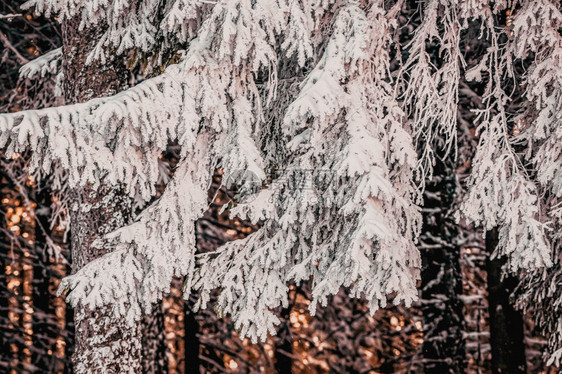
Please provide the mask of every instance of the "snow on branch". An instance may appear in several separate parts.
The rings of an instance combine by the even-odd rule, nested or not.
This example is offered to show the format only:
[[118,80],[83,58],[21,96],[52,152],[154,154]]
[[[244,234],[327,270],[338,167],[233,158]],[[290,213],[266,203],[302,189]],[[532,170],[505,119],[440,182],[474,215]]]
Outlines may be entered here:
[[33,60],[26,64],[21,67],[19,73],[21,78],[28,78],[30,79],[38,77],[42,78],[48,75],[53,75],[59,71],[61,65],[62,59],[62,48],[57,48]]
[[550,247],[545,234],[545,225],[538,220],[539,214],[539,207],[536,187],[525,175],[520,168],[517,157],[498,140],[504,137],[500,116],[498,115],[481,125],[480,142],[473,162],[475,166],[470,178],[468,194],[462,206],[463,214],[472,222],[483,225],[487,231],[499,225],[499,242],[494,256],[506,256],[509,270],[514,272],[520,269],[535,269],[551,265],[550,252]]
[[478,115],[480,140],[472,163],[473,169],[468,184],[470,188],[460,210],[469,221],[483,225],[486,230],[499,226],[499,242],[493,256],[507,256],[507,270],[514,272],[521,269],[532,270],[552,265],[550,244],[545,232],[546,226],[542,220],[537,187],[529,177],[518,154],[514,150],[509,137],[508,123],[505,105],[509,100],[502,87],[503,74],[512,74],[511,50],[501,50],[498,45],[498,36],[493,29],[489,29],[491,46],[470,76],[481,80],[484,71],[490,78],[483,96],[485,107]]
[[[51,173],[56,164],[68,171],[68,185],[73,187],[90,183],[95,186],[103,179],[111,183],[124,183],[130,196],[140,196],[146,201],[154,194],[154,186],[158,177],[158,155],[165,149],[169,138],[176,138],[183,89],[176,79],[168,79],[166,74],[146,81],[131,89],[118,94],[113,97],[96,99],[80,104],[0,115],[0,147],[6,147],[7,155],[29,149],[34,150],[30,163],[30,170]],[[170,71],[175,70],[175,77],[182,77],[177,72],[177,67],[171,67]]]
[[[230,314],[243,335],[257,341],[274,332],[279,321],[273,309],[287,305],[288,282],[312,279],[312,312],[342,287],[349,287],[352,297],[367,297],[372,313],[391,300],[410,304],[417,296],[420,260],[415,244],[421,228],[420,193],[413,180],[430,176],[436,151],[452,152],[456,144],[458,88],[463,62],[459,49],[461,31],[468,27],[467,19],[476,17],[491,45],[475,69],[466,73],[466,79],[488,79],[479,118],[479,141],[463,211],[468,219],[487,228],[499,226],[499,243],[496,255],[507,255],[509,270],[532,269],[552,264],[538,186],[508,134],[509,125],[505,107],[509,99],[502,87],[505,72],[512,74],[513,56],[522,59],[531,52],[539,56],[530,71],[528,97],[537,107],[530,138],[538,145],[533,155],[539,182],[559,196],[562,189],[560,166],[560,45],[558,8],[543,0],[537,8],[524,5],[510,35],[497,32],[489,1],[475,0],[460,2],[429,0],[398,82],[406,84],[402,104],[397,101],[398,86],[391,71],[391,53],[401,2],[387,10],[384,1],[280,0],[222,0],[212,3],[190,0],[142,0],[32,0],[25,6],[66,19],[81,16],[81,27],[107,26],[107,31],[88,57],[104,60],[105,53],[152,52],[170,43],[182,48],[179,62],[167,67],[163,73],[117,95],[68,106],[0,115],[0,146],[10,153],[32,149],[31,170],[68,176],[68,186],[121,185],[129,196],[146,203],[156,196],[155,186],[160,177],[158,158],[172,140],[182,147],[177,167],[162,196],[142,211],[133,222],[95,241],[109,252],[63,280],[60,291],[67,289],[69,302],[94,307],[110,304],[130,321],[135,320],[167,291],[173,276],[185,277],[187,294],[193,286],[201,292],[198,307],[205,307],[214,289],[219,289],[218,312]],[[231,214],[263,224],[257,232],[242,240],[230,242],[212,254],[199,256],[200,268],[196,267],[194,223],[207,210],[207,191],[216,167],[222,168],[225,183],[236,183],[242,192]],[[24,67],[21,74],[30,76],[55,69],[57,51]],[[265,167],[275,161],[280,173],[266,186]],[[437,64],[426,46],[431,41],[439,45]],[[295,80],[288,93],[278,75]],[[515,40],[499,47],[500,36]],[[542,32],[535,25],[553,23]],[[541,37],[548,41],[545,48],[537,45]],[[274,145],[265,141],[276,137]]]
[[[117,133],[119,141],[134,139],[121,149],[121,142],[114,145],[116,151],[107,158],[113,162],[127,156],[126,150],[133,144],[143,149],[134,165],[152,162],[158,154],[149,150],[162,151],[169,139],[177,139],[181,148],[181,157],[176,170],[163,195],[152,205],[139,214],[135,222],[97,240],[95,245],[116,249],[107,255],[86,265],[75,274],[64,279],[59,290],[69,289],[68,299],[75,305],[79,303],[94,307],[112,303],[117,314],[127,315],[130,321],[139,318],[143,309],[149,309],[168,289],[173,276],[186,276],[186,291],[189,292],[194,270],[194,223],[207,209],[207,192],[213,171],[219,161],[226,178],[238,170],[248,170],[260,178],[265,178],[261,156],[252,134],[258,133],[263,111],[262,102],[254,80],[254,73],[268,72],[269,80],[266,86],[266,97],[274,95],[276,55],[271,45],[275,42],[275,33],[286,24],[281,11],[273,6],[263,8],[246,0],[221,2],[202,26],[180,64],[169,67],[164,74],[103,102],[104,110],[95,110],[99,117],[91,123],[104,124],[96,133],[109,134]],[[147,188],[153,184],[152,174],[140,174],[136,171],[137,185]],[[106,168],[105,181],[111,183],[124,183],[122,175]],[[111,123],[111,119],[126,112],[139,117],[125,117],[116,125]],[[128,266],[127,271],[114,266],[120,262]],[[158,99],[161,95],[162,100],[151,104],[146,101]],[[225,43],[233,39],[237,41],[234,45]]]
[[560,114],[562,107],[562,37],[559,32],[562,22],[562,14],[559,9],[560,4],[545,0],[526,5],[517,15],[513,23],[515,55],[521,59],[526,58],[530,53],[534,54],[534,62],[529,71],[527,82],[527,96],[530,102],[534,103],[535,108],[525,120],[528,124],[525,129],[530,141],[538,147],[533,160],[537,168],[537,179],[544,186],[550,187],[556,196],[562,197],[562,133],[561,129],[562,121]]
[[562,37],[559,31],[562,25],[562,15],[559,2],[544,0],[524,3],[513,19],[513,54],[518,59],[533,59],[526,76],[526,96],[530,103],[527,112],[522,115],[518,124],[522,131],[522,137],[529,147],[528,155],[535,168],[537,180],[543,190],[545,215],[550,221],[551,229],[548,233],[551,238],[554,267],[527,274],[522,283],[518,304],[522,309],[534,309],[538,325],[548,338],[548,364],[559,366],[562,358],[562,333],[560,297],[560,265],[562,261],[562,238],[560,234],[562,226],[562,115]]
[[[456,150],[457,134],[457,115],[458,93],[461,70],[464,61],[459,48],[460,34],[463,28],[458,14],[459,10],[457,5],[447,1],[431,0],[425,6],[422,16],[422,22],[408,46],[409,56],[400,73],[403,77],[405,86],[403,95],[406,110],[413,120],[412,128],[414,136],[420,150],[420,157],[418,167],[418,180],[423,190],[426,181],[432,174],[435,161],[435,148],[442,148],[445,154]],[[438,63],[428,50],[428,44],[435,39],[439,42]]]
[[119,0],[30,0],[22,5],[22,9],[34,8],[35,12],[46,16],[57,15],[60,22],[81,16],[80,29],[95,27],[101,24],[106,24],[106,30],[88,57],[89,62],[99,58],[103,63],[106,59],[106,53],[124,54],[132,50],[157,55],[156,64],[161,64],[162,56],[157,54],[171,47],[172,39],[184,43],[195,36],[195,33],[199,27],[202,14],[207,13],[211,7],[209,3],[196,0],[176,0],[168,2],[164,7],[161,0],[145,0],[141,1]]
[[21,67],[19,71],[20,79],[30,79],[35,80],[47,77],[54,77],[54,81],[55,81],[53,94],[58,97],[62,96],[62,86],[64,75],[62,67],[62,48],[57,48],[29,62]]
[[125,316],[130,323],[141,317],[143,306],[149,313],[153,303],[158,301],[167,292],[174,276],[192,276],[194,269],[194,257],[195,243],[194,222],[203,214],[207,207],[207,192],[214,168],[207,156],[210,148],[210,136],[201,134],[198,138],[192,152],[181,163],[172,180],[159,200],[140,214],[135,222],[97,240],[93,245],[114,250],[110,253],[89,263],[75,274],[64,278],[59,288],[59,292],[70,289],[67,299],[73,306],[79,304],[94,308],[110,303],[114,307],[117,314]]
[[228,243],[211,256],[200,257],[201,268],[194,286],[202,292],[199,307],[206,307],[212,290],[220,288],[217,308],[220,313],[230,314],[243,335],[257,341],[274,332],[279,321],[273,312],[276,307],[287,305],[288,281],[313,278],[311,312],[315,311],[317,303],[326,304],[328,296],[335,294],[343,286],[351,288],[354,297],[367,296],[373,313],[387,302],[387,294],[396,293],[395,302],[404,301],[408,304],[417,297],[415,285],[418,276],[419,256],[414,244],[419,231],[420,213],[411,200],[416,191],[409,177],[405,186],[400,186],[401,172],[410,176],[417,159],[411,138],[402,128],[403,113],[392,96],[393,88],[388,84],[389,48],[392,25],[379,2],[366,13],[354,2],[340,7],[335,13],[331,35],[321,58],[301,85],[301,92],[285,111],[284,131],[289,140],[287,146],[293,155],[287,167],[268,188],[260,191],[252,201],[239,204],[231,213],[257,221],[263,219],[263,226],[248,238]]

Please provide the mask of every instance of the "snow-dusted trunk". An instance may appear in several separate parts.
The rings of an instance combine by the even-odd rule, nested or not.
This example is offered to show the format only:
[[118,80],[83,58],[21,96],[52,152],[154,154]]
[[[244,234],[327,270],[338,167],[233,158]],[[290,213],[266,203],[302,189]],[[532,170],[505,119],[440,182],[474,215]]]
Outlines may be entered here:
[[[141,373],[141,323],[129,323],[123,319],[116,318],[111,311],[111,306],[92,310],[79,305],[75,311],[75,351],[73,359],[76,373]],[[122,90],[126,84],[126,73],[124,65],[118,57],[109,56],[105,63],[97,62],[86,64],[88,54],[99,39],[104,28],[98,27],[79,30],[80,19],[76,18],[63,23],[63,60],[65,76],[64,93],[67,104],[86,101],[92,98],[113,95]],[[119,189],[102,184],[95,190],[87,186],[73,190],[70,216],[72,231],[71,235],[72,267],[73,273],[91,261],[105,254],[109,250],[93,248],[92,243],[98,236],[122,226],[130,217],[131,208],[129,199],[124,196]]]
[[[125,320],[114,316],[110,306],[93,310],[79,305],[75,311],[75,353],[73,358],[76,373],[117,373],[121,371],[133,373],[141,373],[141,366],[142,347],[141,340],[141,323],[129,323]],[[104,251],[92,248],[91,243],[98,234],[113,226],[115,219],[121,215],[122,201],[118,201],[118,193],[107,188],[95,191],[87,187],[74,192],[73,200],[78,206],[78,210],[71,212],[73,272],[103,254]],[[88,211],[85,207],[95,206]]]
[[433,178],[427,185],[424,200],[424,223],[422,232],[420,249],[422,257],[422,308],[424,319],[423,365],[425,373],[464,373],[465,349],[462,336],[463,322],[462,303],[458,296],[462,294],[462,275],[459,261],[460,255],[460,248],[457,241],[459,233],[457,226],[453,221],[451,215],[453,210],[452,206],[455,194],[455,181],[452,157],[437,161]]
[[[510,275],[505,276],[502,268],[505,264],[505,258],[488,260],[487,270],[490,340],[492,355],[492,374],[511,374],[526,373],[526,363],[523,319],[521,313],[512,305],[511,295],[518,283],[518,279]],[[486,247],[489,254],[493,253],[498,243],[498,233],[497,228],[486,232]]]

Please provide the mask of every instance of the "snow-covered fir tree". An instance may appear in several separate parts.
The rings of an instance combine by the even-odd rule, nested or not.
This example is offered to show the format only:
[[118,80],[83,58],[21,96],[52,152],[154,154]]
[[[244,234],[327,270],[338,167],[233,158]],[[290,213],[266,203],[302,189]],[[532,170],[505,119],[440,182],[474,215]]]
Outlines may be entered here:
[[525,80],[526,94],[529,104],[519,120],[522,128],[523,141],[528,145],[527,159],[531,164],[542,194],[541,213],[549,222],[549,235],[551,239],[554,266],[549,269],[542,269],[538,272],[527,275],[522,284],[518,302],[524,308],[528,308],[535,313],[538,325],[549,339],[548,353],[549,363],[559,366],[562,358],[562,310],[560,306],[560,299],[562,240],[560,233],[562,226],[562,210],[560,202],[562,195],[562,149],[561,145],[562,129],[561,125],[562,85],[562,36],[559,31],[562,24],[562,15],[559,2],[542,0],[524,5],[513,22],[513,32],[514,54],[517,58],[531,60]]
[[[135,324],[168,289],[173,277],[184,276],[186,297],[194,287],[202,295],[197,307],[206,307],[211,291],[219,289],[218,312],[231,315],[242,336],[263,340],[279,322],[273,309],[287,305],[288,282],[312,279],[312,313],[344,286],[352,297],[366,297],[373,313],[389,301],[409,304],[417,298],[420,261],[416,243],[420,234],[422,193],[426,180],[431,177],[436,156],[455,154],[460,79],[479,81],[485,88],[477,121],[479,140],[461,216],[488,229],[499,227],[499,242],[495,256],[506,256],[509,272],[540,269],[551,265],[551,242],[559,239],[546,229],[560,226],[560,153],[557,111],[559,107],[559,4],[547,1],[455,1],[429,0],[423,3],[422,21],[409,42],[402,44],[397,35],[403,3],[378,0],[219,0],[215,2],[184,0],[71,0],[30,0],[25,6],[58,18],[64,25],[95,36],[86,51],[68,48],[42,57],[21,70],[27,76],[49,72],[81,91],[76,104],[0,116],[0,144],[8,154],[33,149],[31,167],[35,173],[64,173],[67,188],[83,193],[70,207],[74,229],[80,231],[80,219],[103,207],[116,210],[93,242],[88,239],[76,273],[64,279],[60,288],[75,307],[110,312],[137,343]],[[195,222],[208,209],[207,192],[215,169],[222,169],[224,183],[240,192],[229,207],[230,214],[262,223],[260,229],[246,238],[227,243],[214,253],[195,255]],[[88,75],[72,74],[73,56],[83,56],[85,67],[118,71],[123,59],[142,67],[153,76],[129,89],[108,82],[102,92],[88,86]],[[510,96],[504,81],[514,77],[517,62],[530,63],[531,69],[524,79],[533,109],[517,117],[507,109]],[[463,32],[476,25],[490,46],[467,72],[460,46]],[[180,159],[162,195],[157,197],[156,185],[163,178],[160,156],[172,141],[181,147]],[[135,372],[135,357],[116,354],[118,347],[110,354],[120,368]],[[549,293],[533,293],[536,300],[549,299],[556,309],[555,288]],[[496,16],[508,10],[509,23],[497,26]],[[535,282],[556,282],[556,275],[547,272]],[[56,91],[68,96],[69,85],[59,84]],[[525,137],[513,137],[514,126],[524,131]],[[551,347],[556,350],[560,337],[554,332]],[[81,365],[78,372],[102,370]],[[557,331],[557,322],[548,321],[551,331]],[[88,257],[88,250],[104,256]]]

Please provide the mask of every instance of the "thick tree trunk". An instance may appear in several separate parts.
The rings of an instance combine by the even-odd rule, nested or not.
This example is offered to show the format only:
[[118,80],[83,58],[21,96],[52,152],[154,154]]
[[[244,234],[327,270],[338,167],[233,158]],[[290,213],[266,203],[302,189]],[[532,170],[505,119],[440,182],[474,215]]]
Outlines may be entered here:
[[[110,306],[103,308],[93,310],[83,307],[75,308],[75,351],[73,359],[75,372],[79,374],[84,373],[142,373],[141,322],[131,322],[114,316]],[[92,98],[113,95],[125,88],[127,75],[123,62],[120,58],[110,55],[104,64],[98,61],[86,66],[86,59],[104,29],[100,27],[79,30],[79,17],[63,23],[63,62],[65,78],[64,87],[67,104],[87,101]],[[91,247],[92,242],[98,237],[120,227],[130,219],[131,209],[130,199],[124,195],[118,187],[103,185],[95,189],[88,186],[73,191],[70,215],[71,229],[72,272],[75,272],[89,262],[105,254],[110,248],[99,249]]]
[[[140,373],[142,369],[141,359],[142,355],[141,332],[141,322],[129,322],[121,318],[115,317],[110,306],[93,310],[82,307],[75,308],[75,351],[73,359],[76,373]],[[122,222],[122,212],[128,208],[126,202],[120,198],[120,192],[111,188],[105,187],[95,191],[87,187],[74,193],[74,203],[78,205],[78,210],[71,212],[73,267],[74,272],[96,258],[101,256],[106,252],[91,248],[91,243],[96,237],[113,229],[114,221]],[[97,205],[99,208],[88,210],[80,207]]]
[[454,170],[452,160],[445,159],[444,163],[438,160],[433,180],[427,185],[424,208],[424,223],[420,250],[422,258],[422,308],[424,319],[424,339],[422,350],[424,372],[437,374],[452,373],[464,373],[465,349],[462,337],[463,326],[462,301],[458,298],[462,293],[462,275],[459,261],[460,257],[460,248],[456,241],[459,234],[456,224],[452,220],[450,216],[455,193],[455,187]]
[[[488,259],[487,269],[490,339],[492,358],[492,373],[497,374],[508,374],[526,373],[526,361],[524,339],[524,328],[522,314],[515,309],[510,301],[510,296],[519,281],[510,275],[502,279],[504,259]],[[498,243],[498,233],[496,228],[487,232],[486,237],[486,246],[488,253],[492,254]]]

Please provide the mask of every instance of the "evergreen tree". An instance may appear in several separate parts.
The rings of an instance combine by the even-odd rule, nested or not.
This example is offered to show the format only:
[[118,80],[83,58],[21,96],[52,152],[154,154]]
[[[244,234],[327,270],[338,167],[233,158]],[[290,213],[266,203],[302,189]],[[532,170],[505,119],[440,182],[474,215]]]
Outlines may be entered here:
[[[0,146],[6,147],[7,155],[32,148],[31,170],[44,173],[65,173],[68,187],[74,192],[71,213],[74,274],[62,281],[61,291],[69,290],[68,299],[78,310],[78,322],[97,322],[78,329],[77,340],[113,341],[116,348],[87,350],[78,343],[79,371],[139,369],[139,320],[167,292],[174,277],[184,277],[186,298],[193,288],[200,294],[196,308],[205,307],[218,289],[217,312],[231,315],[242,336],[263,341],[281,323],[274,311],[289,307],[289,284],[310,279],[312,314],[344,286],[351,297],[365,297],[372,313],[389,302],[415,302],[421,261],[416,244],[420,236],[422,191],[440,166],[436,158],[455,154],[460,80],[479,81],[485,88],[481,96],[482,106],[476,118],[479,140],[461,210],[464,218],[489,230],[498,226],[498,242],[491,257],[505,257],[505,272],[533,271],[551,266],[551,236],[546,220],[558,223],[559,167],[560,151],[556,136],[558,97],[557,75],[559,43],[559,4],[542,1],[426,1],[412,40],[404,44],[396,36],[403,2],[326,0],[220,0],[215,3],[180,0],[113,0],[79,1],[31,0],[26,6],[56,17],[64,24],[64,48],[29,66],[34,72],[61,64],[64,72],[61,91],[72,104],[0,116]],[[228,209],[230,214],[262,225],[248,237],[226,243],[215,252],[196,255],[195,223],[208,210],[207,193],[216,168],[222,169],[225,187],[236,187],[238,194]],[[530,74],[518,78],[528,86],[525,98],[537,108],[519,116],[509,111],[506,82],[515,77],[517,63],[531,64]],[[475,24],[481,28],[480,38],[490,44],[468,71],[459,45],[464,33]],[[154,188],[161,178],[159,157],[172,141],[181,148],[178,164],[161,197]],[[123,58],[150,70],[154,76],[126,90]],[[514,135],[513,128],[529,130],[523,138]],[[497,16],[508,12],[509,23],[500,23]],[[99,316],[85,320],[83,310]],[[450,264],[455,256],[444,250]],[[550,348],[557,348],[556,332]]]
[[531,61],[524,82],[526,98],[529,104],[518,120],[523,144],[527,145],[527,160],[532,166],[543,198],[538,206],[539,211],[548,221],[549,234],[552,244],[551,250],[554,266],[550,268],[527,273],[520,289],[518,302],[521,307],[535,311],[537,324],[549,339],[547,356],[549,364],[559,366],[562,355],[562,336],[560,327],[562,311],[559,305],[560,289],[560,261],[562,253],[560,230],[562,222],[562,210],[560,204],[562,193],[562,161],[560,109],[562,102],[561,90],[562,62],[560,58],[562,51],[562,36],[559,29],[562,24],[562,15],[559,1],[541,1],[524,3],[513,22],[513,42],[516,47],[515,53],[517,57]]

